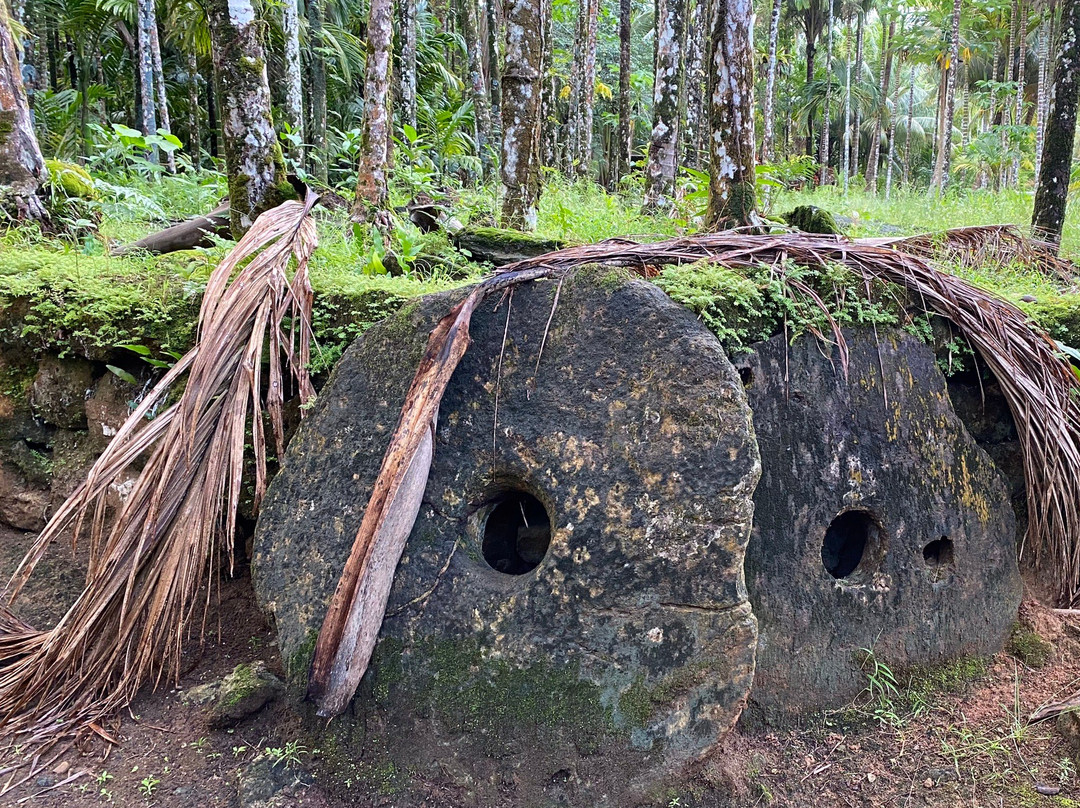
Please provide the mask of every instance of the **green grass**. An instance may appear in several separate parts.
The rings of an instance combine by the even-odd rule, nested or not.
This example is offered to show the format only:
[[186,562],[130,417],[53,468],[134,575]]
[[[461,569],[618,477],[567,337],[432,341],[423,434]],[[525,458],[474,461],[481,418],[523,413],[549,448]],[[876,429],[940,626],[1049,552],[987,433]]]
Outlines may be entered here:
[[[882,235],[882,225],[894,226],[909,234],[975,225],[1009,223],[1016,224],[1026,231],[1030,224],[1033,201],[1033,193],[1019,190],[997,191],[976,191],[950,194],[940,199],[923,192],[895,191],[887,202],[882,195],[872,196],[862,191],[852,190],[845,196],[840,188],[832,186],[817,189],[779,193],[773,204],[773,211],[783,212],[799,205],[811,204],[824,208],[836,215],[852,218],[855,223],[847,229],[849,234],[856,237]],[[1076,259],[1080,253],[1080,207],[1074,201],[1068,210],[1063,235],[1063,255]]]

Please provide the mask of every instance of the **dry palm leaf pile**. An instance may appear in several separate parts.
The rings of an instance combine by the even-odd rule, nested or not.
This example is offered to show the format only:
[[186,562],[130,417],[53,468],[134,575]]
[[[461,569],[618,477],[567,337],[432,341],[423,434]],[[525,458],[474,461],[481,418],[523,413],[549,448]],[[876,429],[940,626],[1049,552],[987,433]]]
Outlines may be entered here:
[[[85,486],[57,513],[16,578],[14,592],[51,540],[86,517],[91,518],[94,563],[85,593],[55,630],[38,633],[5,611],[0,614],[0,726],[45,743],[60,729],[84,728],[132,698],[139,684],[159,678],[177,658],[181,640],[193,616],[196,594],[204,588],[216,532],[232,530],[243,450],[243,416],[251,412],[259,465],[258,491],[263,485],[259,358],[267,329],[274,358],[285,348],[294,374],[305,392],[306,329],[285,338],[280,331],[286,310],[301,324],[311,300],[304,267],[314,243],[313,227],[295,202],[265,214],[214,277],[205,299],[199,346],[163,379],[152,395],[157,402],[185,371],[189,379],[182,399],[162,416],[143,423],[151,402],[144,402],[95,466]],[[866,282],[884,282],[906,290],[928,310],[948,318],[967,337],[999,381],[1011,407],[1023,445],[1031,524],[1025,549],[1052,577],[1064,601],[1073,602],[1080,590],[1080,383],[1050,338],[1032,329],[1025,315],[1013,305],[933,266],[930,258],[899,251],[894,244],[852,242],[841,237],[792,234],[757,236],[726,233],[642,244],[622,239],[563,250],[511,265],[478,284],[433,330],[384,458],[353,547],[319,635],[309,679],[309,695],[323,715],[336,715],[346,707],[367,667],[380,628],[394,571],[414,522],[430,468],[439,403],[456,366],[468,348],[471,315],[484,298],[532,280],[561,277],[578,266],[595,263],[628,267],[648,274],[652,267],[709,261],[737,269],[765,265],[782,274],[787,266],[843,267]],[[109,482],[139,454],[155,447],[119,520],[104,538],[102,494]],[[267,408],[278,425],[282,370],[272,364]],[[227,284],[240,262],[271,236],[278,238]],[[299,265],[290,283],[284,273],[291,254]],[[969,231],[962,242],[972,249],[977,237]],[[842,348],[842,334],[834,326],[834,337]]]
[[[142,684],[176,671],[183,640],[198,623],[219,541],[233,535],[241,488],[247,422],[250,418],[255,456],[255,498],[261,498],[266,485],[264,404],[282,453],[283,356],[304,400],[314,394],[305,370],[309,357],[312,291],[306,270],[316,242],[315,224],[308,215],[314,196],[305,203],[289,202],[263,215],[210,277],[202,306],[197,344],[161,380],[134,411],[89,472],[88,478],[54,515],[10,581],[5,594],[10,605],[51,543],[65,535],[89,534],[89,566],[84,590],[53,630],[37,631],[0,606],[0,725],[10,745],[23,744],[38,751],[88,728],[107,738],[99,722],[129,702]],[[147,459],[126,503],[107,531],[104,500],[109,489],[139,458]],[[147,415],[160,406],[185,381],[181,398],[148,421]],[[269,377],[263,382],[263,354],[269,341]],[[13,786],[18,763],[2,771],[12,773],[0,792]]]

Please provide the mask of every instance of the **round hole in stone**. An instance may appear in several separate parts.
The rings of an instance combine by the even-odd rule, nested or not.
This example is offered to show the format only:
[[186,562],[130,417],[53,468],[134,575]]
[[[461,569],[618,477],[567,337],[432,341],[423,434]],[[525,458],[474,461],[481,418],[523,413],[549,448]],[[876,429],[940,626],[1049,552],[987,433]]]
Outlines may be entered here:
[[935,570],[950,566],[954,563],[954,550],[953,543],[946,535],[940,538],[930,542],[923,548],[923,555],[924,561],[928,567]]
[[738,372],[744,388],[750,388],[753,382],[753,370],[749,367],[739,367]]
[[521,575],[532,571],[539,565],[547,553],[551,537],[550,519],[544,506],[535,496],[520,490],[502,491],[487,502],[490,509],[484,522],[482,548],[483,557],[491,568],[504,574]]
[[824,567],[833,578],[842,579],[849,577],[860,565],[867,553],[868,548],[880,530],[878,523],[870,512],[863,510],[849,510],[838,515],[830,524],[826,531],[821,550],[821,556]]

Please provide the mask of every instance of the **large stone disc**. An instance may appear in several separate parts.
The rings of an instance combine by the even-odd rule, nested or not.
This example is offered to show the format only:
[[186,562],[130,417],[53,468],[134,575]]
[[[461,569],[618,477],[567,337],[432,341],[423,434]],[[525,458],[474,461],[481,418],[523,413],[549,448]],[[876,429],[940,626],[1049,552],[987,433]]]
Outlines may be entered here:
[[[738,716],[752,681],[756,633],[744,586],[743,559],[760,463],[742,383],[716,340],[696,319],[653,286],[612,270],[592,269],[564,281],[530,283],[502,301],[485,301],[472,320],[473,344],[453,377],[439,413],[435,456],[421,511],[399,565],[375,657],[345,722],[356,729],[353,749],[345,755],[357,782],[419,794],[435,786],[451,787],[457,804],[625,805],[712,748]],[[430,296],[370,330],[348,350],[290,447],[261,512],[255,543],[255,584],[260,600],[275,618],[281,650],[294,680],[303,685],[315,636],[361,521],[363,509],[428,334],[462,292]]]

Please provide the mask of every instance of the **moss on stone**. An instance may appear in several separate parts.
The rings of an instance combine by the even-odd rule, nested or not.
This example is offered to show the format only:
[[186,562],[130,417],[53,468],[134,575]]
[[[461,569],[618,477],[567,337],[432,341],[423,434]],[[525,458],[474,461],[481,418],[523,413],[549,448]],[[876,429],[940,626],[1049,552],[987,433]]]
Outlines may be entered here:
[[239,664],[224,680],[226,690],[223,701],[224,705],[228,707],[235,706],[256,692],[261,686],[261,681],[254,667],[249,664]]
[[[601,688],[579,677],[578,665],[557,665],[542,661],[520,666],[503,659],[484,659],[478,644],[472,640],[427,639],[411,647],[408,653],[416,670],[410,670],[407,680],[399,667],[376,668],[374,685],[376,693],[385,692],[388,701],[402,700],[420,715],[429,715],[457,734],[464,733],[483,740],[491,748],[519,737],[522,727],[530,727],[539,732],[559,729],[584,754],[595,753],[604,737],[616,732],[612,711],[601,706]],[[397,652],[394,648],[380,653]]]
[[1051,660],[1054,650],[1053,645],[1035,632],[1026,627],[1018,621],[1013,625],[1009,638],[1006,643],[1006,651],[1027,666],[1036,669],[1044,667]]
[[60,188],[66,197],[93,200],[98,198],[99,194],[89,173],[81,166],[63,161],[50,159],[45,161],[46,166],[55,187]]
[[311,666],[319,632],[312,630],[305,641],[288,659],[285,664],[287,681],[290,685],[306,687],[308,672]]

